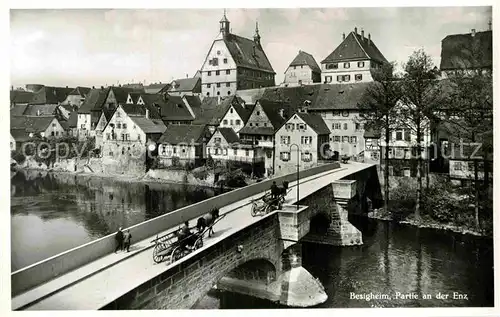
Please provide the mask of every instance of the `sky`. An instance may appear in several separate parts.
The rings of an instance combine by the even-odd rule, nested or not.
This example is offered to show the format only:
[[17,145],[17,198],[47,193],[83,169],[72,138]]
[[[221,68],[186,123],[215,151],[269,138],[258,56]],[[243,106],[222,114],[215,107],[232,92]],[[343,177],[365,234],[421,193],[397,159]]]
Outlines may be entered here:
[[[33,83],[57,86],[95,86],[143,82],[169,82],[176,78],[192,77],[200,67],[213,41],[219,33],[219,21],[223,14],[223,9],[157,9],[139,10],[113,9],[60,9],[54,10],[10,9],[10,69],[11,85],[18,87]],[[415,49],[423,48],[432,57],[435,65],[439,66],[442,39],[449,34],[469,33],[472,28],[481,31],[487,30],[492,16],[492,7],[388,7],[384,8],[343,8],[227,9],[227,16],[230,21],[231,32],[252,39],[258,21],[262,45],[276,73],[276,84],[282,83],[285,70],[301,49],[313,55],[318,64],[342,42],[342,32],[348,33],[357,27],[359,32],[364,29],[366,37],[369,32],[373,41],[388,60],[402,65]]]

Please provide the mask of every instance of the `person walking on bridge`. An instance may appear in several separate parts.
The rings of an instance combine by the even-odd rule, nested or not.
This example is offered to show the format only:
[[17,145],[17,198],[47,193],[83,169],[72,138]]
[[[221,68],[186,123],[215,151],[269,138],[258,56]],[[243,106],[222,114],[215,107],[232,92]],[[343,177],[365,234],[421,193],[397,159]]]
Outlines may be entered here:
[[123,250],[123,245],[124,237],[122,229],[122,227],[120,227],[115,236],[116,244],[115,253],[119,250]]
[[130,249],[132,234],[131,236],[130,231],[128,228],[124,235],[124,247],[123,245],[124,252],[126,248],[127,253],[128,251],[129,253],[129,247]]

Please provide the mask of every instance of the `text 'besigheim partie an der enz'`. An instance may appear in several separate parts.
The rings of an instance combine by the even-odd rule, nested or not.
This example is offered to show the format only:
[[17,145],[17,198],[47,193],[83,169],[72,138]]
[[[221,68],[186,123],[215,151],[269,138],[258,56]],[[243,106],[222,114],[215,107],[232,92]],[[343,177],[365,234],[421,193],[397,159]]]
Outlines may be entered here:
[[437,292],[439,293],[429,293],[419,294],[414,292],[406,293],[396,292],[392,294],[380,293],[360,293],[350,292],[350,300],[363,300],[367,301],[376,300],[413,300],[424,299],[460,300],[468,300],[468,295],[457,292],[445,293]]

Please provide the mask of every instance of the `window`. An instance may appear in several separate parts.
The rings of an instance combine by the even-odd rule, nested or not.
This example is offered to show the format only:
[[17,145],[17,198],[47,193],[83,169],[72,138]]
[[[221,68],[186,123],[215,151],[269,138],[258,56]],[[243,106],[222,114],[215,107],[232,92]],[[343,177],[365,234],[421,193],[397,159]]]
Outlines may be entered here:
[[231,95],[231,91],[228,91],[228,95]]
[[137,136],[137,140],[140,141],[141,141],[141,135],[140,134]]
[[85,124],[81,124],[81,129],[85,130]]
[[345,131],[346,129],[347,131],[348,127],[347,122],[346,124],[345,122],[343,126]]
[[248,158],[249,154],[249,150],[247,148],[245,151],[245,154]]
[[220,88],[220,83],[217,83],[216,86],[218,88]]
[[56,126],[56,124],[54,123],[52,123],[52,127],[55,128]]
[[233,125],[233,120],[231,118],[230,123],[230,125]]
[[339,75],[337,77],[337,82],[342,82],[343,76]]
[[365,62],[362,61],[357,63],[359,69],[360,68],[361,68],[365,66]]
[[344,63],[344,68],[350,68],[350,64],[351,63],[348,62]]
[[290,158],[290,152],[280,152],[280,159],[283,161],[288,161]]
[[207,91],[206,96],[210,96],[210,93],[208,92]]
[[297,129],[300,130],[306,130],[307,128],[308,127],[304,124],[297,124]]
[[341,129],[341,124],[339,123],[333,123],[332,125],[332,129],[334,130],[338,130]]
[[51,136],[55,136],[55,132],[53,130],[51,133]]
[[209,76],[211,76],[211,71],[208,71],[207,74]]
[[280,139],[280,144],[284,144],[286,145],[290,144],[290,141],[291,137],[289,136],[281,136]]
[[355,77],[356,82],[357,81],[361,81],[362,79],[362,74],[356,74]]
[[221,51],[219,49],[217,52],[217,55],[220,55],[221,53]]
[[59,131],[56,131],[55,135],[56,134],[57,137],[59,135]]
[[233,108],[230,108],[230,112],[232,115],[233,111]]
[[456,171],[460,171],[462,170],[462,166],[461,162],[455,162],[454,166],[454,170]]
[[349,111],[348,110],[344,110],[343,112],[342,110],[342,116],[344,117],[348,117],[349,115]]
[[223,61],[224,64],[227,64],[228,62],[227,58],[224,58]]
[[218,58],[213,58],[212,63],[213,66],[218,66]]
[[325,76],[325,83],[329,83],[332,82],[332,76]]
[[260,115],[260,111],[257,111],[256,114],[258,117]]
[[249,124],[251,128],[253,125],[252,123]]
[[259,124],[260,123],[255,123],[255,127],[256,125],[258,128]]
[[301,144],[312,144],[312,137],[310,136],[301,136]]
[[326,69],[338,69],[338,63],[334,63],[336,64],[328,64],[326,65]]
[[236,125],[240,125],[241,123],[242,122],[238,119],[236,119],[235,123]]
[[295,125],[294,123],[288,123],[290,124],[286,124],[285,129],[287,130],[294,131]]
[[265,126],[263,127],[267,127],[267,123],[265,121],[263,125]]
[[127,124],[125,123],[124,122],[122,126],[124,130],[125,129],[127,128]]
[[220,75],[220,71],[218,69],[216,72],[216,76]]
[[396,140],[403,140],[403,131],[401,130],[397,130],[396,133]]
[[109,140],[110,140],[110,133],[107,133],[106,135],[106,139]]
[[230,74],[230,70],[226,70],[226,74],[229,75]]
[[220,95],[220,91],[219,92],[218,90],[217,95]]
[[226,87],[230,87],[232,85],[230,83],[226,83]]
[[121,124],[119,121],[116,126],[118,130],[119,129],[121,128]]
[[350,75],[344,75],[344,80],[342,81],[350,81]]
[[312,159],[312,154],[308,152],[306,152],[301,154],[302,161],[306,162],[310,162]]
[[214,138],[215,143],[220,143],[221,142],[221,138],[219,137],[215,137],[217,138]]
[[211,84],[207,84],[207,88],[211,88]]
[[342,136],[342,142],[344,143],[348,143],[349,141],[349,136]]
[[355,123],[355,129],[356,131],[360,130],[360,123]]
[[340,142],[340,136],[334,136],[334,142]]
[[355,136],[351,136],[351,143],[357,143],[357,137]]

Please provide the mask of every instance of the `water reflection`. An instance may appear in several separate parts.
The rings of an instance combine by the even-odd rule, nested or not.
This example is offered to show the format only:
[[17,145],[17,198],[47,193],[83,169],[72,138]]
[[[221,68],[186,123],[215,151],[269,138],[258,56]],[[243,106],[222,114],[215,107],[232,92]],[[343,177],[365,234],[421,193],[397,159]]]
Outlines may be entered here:
[[11,262],[13,271],[116,231],[121,226],[127,227],[158,216],[168,212],[213,196],[213,189],[183,185],[151,183],[139,183],[123,182],[110,179],[64,174],[54,174],[36,171],[20,171],[11,175],[11,243],[12,253]]
[[[351,219],[363,233],[364,245],[359,247],[343,248],[303,243],[303,266],[322,281],[329,298],[325,303],[319,306],[323,308],[412,307],[476,307],[493,306],[493,242],[489,240],[400,225],[361,218]],[[241,308],[279,308],[273,303],[235,294],[224,293],[206,296],[196,308],[219,308],[224,309]],[[358,294],[390,294],[392,299],[373,299],[369,301],[360,299],[351,299],[351,292]],[[395,298],[396,292],[419,295],[419,299]],[[468,299],[453,299],[454,291],[458,294],[467,294]],[[448,298],[436,298],[437,293],[448,294]],[[432,299],[422,299],[423,294],[429,294]]]

